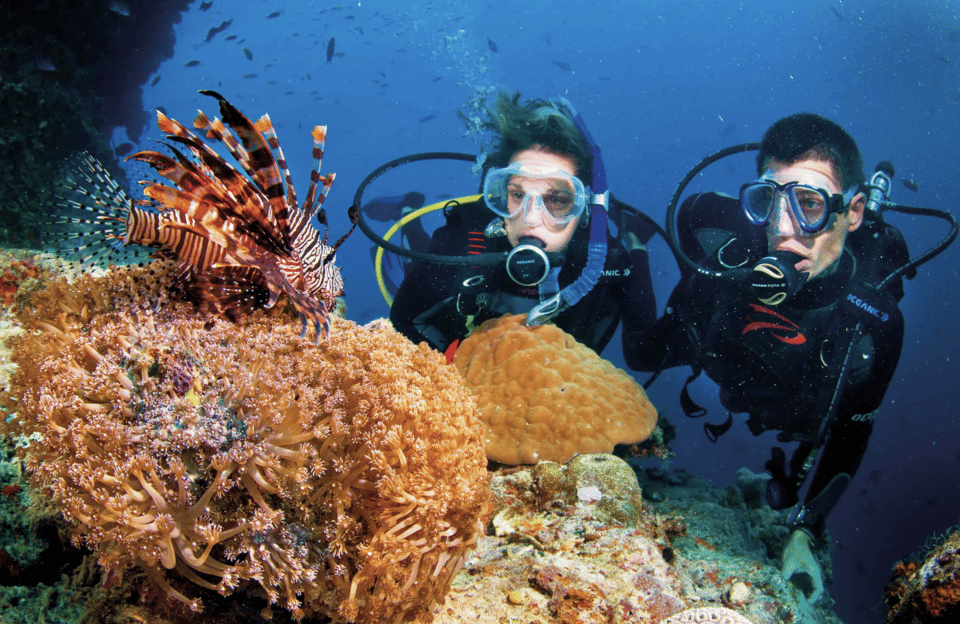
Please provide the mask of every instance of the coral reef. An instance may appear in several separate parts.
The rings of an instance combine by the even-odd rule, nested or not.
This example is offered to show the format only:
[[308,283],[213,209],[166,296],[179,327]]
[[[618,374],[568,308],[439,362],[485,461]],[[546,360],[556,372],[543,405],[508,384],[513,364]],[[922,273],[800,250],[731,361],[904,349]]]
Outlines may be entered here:
[[12,359],[19,366],[2,401],[8,414],[2,432],[13,442],[33,489],[62,511],[72,541],[93,550],[108,582],[117,583],[126,569],[140,568],[165,594],[198,611],[205,592],[260,594],[298,618],[319,612],[340,621],[428,620],[432,603],[441,599],[481,529],[478,520],[490,497],[477,406],[458,375],[427,347],[413,345],[384,323],[363,327],[337,319],[337,331],[319,345],[300,338],[293,318],[280,310],[255,314],[239,324],[198,315],[191,307],[166,298],[172,264],[155,264],[142,269],[118,270],[103,278],[81,277],[70,287],[62,280],[35,294],[19,316],[25,331],[15,342]]
[[749,620],[733,610],[722,607],[703,607],[701,608],[691,609],[670,617],[663,621],[663,624],[751,624]]
[[930,622],[956,622],[960,617],[960,531],[955,531],[941,544],[930,552],[922,562],[899,562],[892,573],[891,580],[885,590],[885,597],[890,610],[886,622],[890,624],[924,624]]
[[0,307],[0,389],[6,389],[9,377],[16,368],[10,361],[8,339],[21,333],[21,326],[10,307],[18,309],[29,299],[32,293],[45,287],[51,281],[60,276],[65,276],[71,279],[78,271],[76,267],[51,254],[14,249],[0,249],[0,274],[4,275],[0,281],[0,288],[4,296],[4,305]]
[[487,321],[460,344],[453,361],[478,398],[485,427],[485,445],[489,459],[506,464],[530,464],[545,460],[562,463],[579,453],[611,452],[616,444],[638,442],[649,437],[656,424],[657,412],[633,378],[621,371],[554,325],[527,327],[522,314]]
[[[715,489],[697,476],[667,472],[669,479],[652,480],[641,470],[639,479],[624,462],[612,456],[599,454],[575,458],[582,463],[576,469],[543,462],[536,466],[502,467],[493,474],[494,509],[477,550],[471,554],[442,605],[435,608],[435,623],[495,624],[503,621],[557,623],[689,624],[702,622],[740,624],[839,624],[826,597],[811,607],[799,589],[783,579],[764,539],[779,533],[789,533],[782,517],[768,507],[749,508],[738,488]],[[633,500],[633,513],[615,516],[603,503],[608,499]],[[638,492],[655,484],[663,494],[662,502],[638,504]]]

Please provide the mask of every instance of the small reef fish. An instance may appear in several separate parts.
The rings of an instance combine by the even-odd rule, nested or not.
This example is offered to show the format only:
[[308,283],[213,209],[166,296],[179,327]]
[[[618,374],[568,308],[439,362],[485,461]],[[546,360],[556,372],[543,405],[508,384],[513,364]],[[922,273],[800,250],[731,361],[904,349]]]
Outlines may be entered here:
[[335,53],[335,38],[331,37],[327,45],[326,50],[326,62],[330,64]]
[[192,60],[185,63],[184,67],[188,68],[195,67],[201,64],[199,60]]
[[199,9],[201,12],[205,12],[209,10],[212,6],[213,2],[211,1],[209,2],[201,2]]
[[278,10],[272,12],[266,16],[266,19],[273,19],[278,17],[283,14],[284,10]]
[[570,72],[572,69],[571,65],[565,62],[561,61],[554,60],[553,63],[562,70]]
[[835,6],[831,5],[830,8],[837,18],[842,21],[843,20],[843,16],[841,13]]
[[244,54],[248,60],[253,60],[253,55],[251,51],[247,48],[244,47],[243,50]]
[[435,114],[429,114],[419,119],[419,123],[424,123],[432,120],[436,118],[438,116]]
[[152,87],[157,85],[161,79],[161,75],[157,75],[157,76],[152,79],[154,80],[151,80],[150,85]]
[[914,192],[918,192],[920,187],[919,183],[918,183],[912,179],[906,178],[901,179],[902,184],[909,190]]
[[491,52],[496,53],[498,52],[498,47],[496,43],[488,37],[487,40],[488,48],[489,48]]
[[220,25],[209,29],[205,39],[206,42],[210,42],[219,33],[224,31],[229,28],[232,23],[232,19],[228,20],[222,21]]

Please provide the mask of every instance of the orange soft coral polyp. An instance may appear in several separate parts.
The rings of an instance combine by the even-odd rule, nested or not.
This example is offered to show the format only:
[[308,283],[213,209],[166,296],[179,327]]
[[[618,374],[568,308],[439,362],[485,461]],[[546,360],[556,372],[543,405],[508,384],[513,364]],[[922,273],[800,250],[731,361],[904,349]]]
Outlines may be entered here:
[[61,283],[37,295],[21,319],[28,330],[13,351],[19,366],[3,402],[16,419],[0,424],[6,436],[33,436],[30,446],[17,449],[35,487],[63,511],[73,541],[96,551],[100,565],[111,572],[137,565],[172,598],[199,610],[203,591],[226,593],[258,584],[270,599],[300,618],[317,613],[358,622],[426,619],[482,531],[478,521],[490,496],[476,403],[460,378],[439,355],[411,343],[384,324],[368,329],[338,320],[338,331],[320,345],[300,338],[298,324],[282,314],[257,314],[239,324],[206,318],[167,300],[160,278],[151,289],[145,269],[117,272],[99,281],[84,278],[71,287]]

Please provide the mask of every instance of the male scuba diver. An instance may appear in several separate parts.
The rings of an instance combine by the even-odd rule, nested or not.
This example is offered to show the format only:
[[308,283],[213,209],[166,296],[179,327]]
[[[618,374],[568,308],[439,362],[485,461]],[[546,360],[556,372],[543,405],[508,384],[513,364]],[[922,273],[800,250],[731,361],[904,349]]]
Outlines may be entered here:
[[[866,182],[861,155],[853,138],[837,124],[815,114],[801,113],[779,120],[770,127],[759,144],[738,146],[740,152],[759,148],[757,162],[758,180],[742,185],[738,199],[712,192],[687,197],[674,221],[674,209],[684,186],[706,163],[689,174],[675,194],[668,213],[669,240],[681,262],[681,280],[672,293],[663,316],[652,326],[624,336],[626,362],[633,369],[658,372],[669,367],[688,365],[694,370],[688,384],[703,370],[719,386],[721,403],[731,412],[748,413],[747,425],[754,435],[773,429],[781,443],[800,442],[790,461],[778,446],[765,466],[773,478],[768,487],[768,500],[777,510],[793,507],[788,523],[792,530],[782,558],[782,575],[804,589],[811,604],[823,594],[822,570],[811,552],[811,542],[822,537],[827,516],[849,484],[863,457],[876,414],[896,368],[903,340],[903,318],[897,305],[903,294],[902,276],[913,277],[917,265],[943,250],[956,235],[956,221],[944,211],[902,207],[884,202],[893,167]],[[900,231],[882,221],[882,209],[942,217],[953,223],[952,233],[935,249],[911,263]],[[692,401],[685,386],[680,401],[689,417],[706,413]],[[712,442],[732,425],[732,415],[725,424],[704,426]]]
[[[495,132],[496,144],[483,162],[482,196],[449,202],[443,207],[446,223],[434,232],[428,253],[411,254],[398,246],[383,245],[389,250],[414,258],[392,303],[390,318],[395,328],[415,342],[423,341],[451,357],[458,343],[485,320],[508,314],[525,313],[530,326],[551,321],[599,353],[608,344],[621,320],[633,333],[644,329],[655,319],[656,311],[645,244],[659,229],[655,222],[609,195],[599,150],[568,102],[550,102],[537,99],[521,104],[519,94],[500,94],[487,126]],[[360,227],[374,240],[363,221],[361,212]],[[361,205],[362,185],[355,205]]]

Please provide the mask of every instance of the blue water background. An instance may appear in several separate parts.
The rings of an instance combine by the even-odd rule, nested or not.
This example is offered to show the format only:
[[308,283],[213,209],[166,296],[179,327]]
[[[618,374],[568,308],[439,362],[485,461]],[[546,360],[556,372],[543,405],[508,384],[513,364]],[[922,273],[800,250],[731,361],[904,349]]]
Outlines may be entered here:
[[[337,7],[325,3],[217,2],[203,13],[196,2],[178,24],[176,54],[160,66],[142,92],[145,109],[162,108],[188,126],[199,107],[213,117],[216,102],[196,93],[202,88],[219,90],[251,118],[270,113],[302,199],[308,185],[313,124],[329,125],[323,171],[338,173],[326,206],[334,240],[348,229],[346,210],[361,179],[382,162],[410,153],[437,149],[478,153],[480,138],[460,121],[458,110],[470,117],[485,95],[503,87],[531,97],[565,96],[582,112],[603,151],[612,192],[663,223],[669,198],[682,175],[703,157],[730,144],[755,141],[775,119],[800,111],[819,112],[846,127],[860,143],[868,173],[879,160],[890,159],[897,169],[892,198],[907,204],[953,209],[958,187],[957,145],[960,134],[960,24],[957,2],[848,0],[777,3],[755,0],[696,3],[658,0],[582,3],[559,0],[548,2],[363,1]],[[907,324],[903,353],[861,469],[828,522],[835,543],[833,592],[838,613],[847,624],[884,621],[876,609],[893,563],[960,518],[960,426],[957,415],[960,362],[960,244],[921,269],[901,304]],[[677,399],[686,369],[668,372],[651,388],[651,398],[678,428],[675,466],[701,474],[721,485],[731,484],[740,465],[759,471],[775,441],[771,432],[755,439],[741,422],[715,445],[704,438],[701,422],[683,418]],[[367,240],[358,232],[342,247],[337,259],[346,279],[349,316],[360,323],[388,314],[388,308],[377,290]],[[378,183],[377,192],[398,194],[415,189],[428,195],[475,193],[476,181],[463,166],[443,164],[395,172]],[[743,155],[712,166],[693,188],[734,191],[752,175],[752,158]],[[937,220],[891,215],[888,220],[903,229],[913,253],[931,246],[947,229]],[[650,246],[659,308],[679,277],[675,263],[662,241]],[[709,421],[724,420],[712,383],[701,379],[692,387],[695,397],[710,408]],[[153,127],[117,130],[117,144],[132,136],[140,149],[155,149],[159,131]],[[616,340],[603,355],[624,366]],[[231,18],[231,27],[205,41],[209,29]],[[919,193],[904,188],[901,177],[919,183]],[[335,37],[335,57],[326,62],[329,38]]]

